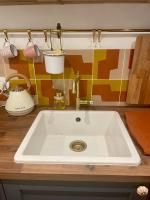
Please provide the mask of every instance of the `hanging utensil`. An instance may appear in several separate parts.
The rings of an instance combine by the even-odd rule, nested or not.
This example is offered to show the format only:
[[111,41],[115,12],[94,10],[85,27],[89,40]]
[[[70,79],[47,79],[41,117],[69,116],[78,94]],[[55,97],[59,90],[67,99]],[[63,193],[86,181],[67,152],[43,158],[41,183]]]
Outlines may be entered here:
[[60,47],[61,51],[63,51],[62,44],[62,31],[60,29],[60,39],[59,37],[60,41]]
[[50,49],[48,41],[47,30],[45,28],[43,31],[44,35],[45,45],[44,46],[44,50],[49,50]]
[[61,24],[59,23],[57,23],[57,36],[60,41],[60,50],[62,51],[63,50],[62,45],[62,31]]
[[50,28],[50,39],[51,51],[53,51],[52,38],[52,30]]

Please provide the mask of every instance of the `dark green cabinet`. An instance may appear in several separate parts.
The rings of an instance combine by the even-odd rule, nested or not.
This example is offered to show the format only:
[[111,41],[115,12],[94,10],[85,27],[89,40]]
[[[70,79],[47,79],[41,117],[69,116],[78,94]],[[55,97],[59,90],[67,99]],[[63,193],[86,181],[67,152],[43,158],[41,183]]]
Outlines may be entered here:
[[0,182],[0,200],[6,200],[5,195],[3,188],[3,186]]
[[144,200],[147,198],[143,197],[142,198],[136,193],[136,189],[138,185],[129,183],[100,183],[92,182],[94,183],[88,182],[55,182],[27,181],[3,181],[3,184],[7,199],[8,200]]

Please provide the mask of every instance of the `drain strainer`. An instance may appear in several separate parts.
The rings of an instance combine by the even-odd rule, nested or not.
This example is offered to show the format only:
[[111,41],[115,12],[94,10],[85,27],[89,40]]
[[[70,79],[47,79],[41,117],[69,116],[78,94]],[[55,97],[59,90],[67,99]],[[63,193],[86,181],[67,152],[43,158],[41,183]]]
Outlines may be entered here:
[[87,145],[84,141],[80,140],[76,140],[72,142],[71,141],[70,148],[71,150],[76,152],[80,152],[84,151],[87,147]]

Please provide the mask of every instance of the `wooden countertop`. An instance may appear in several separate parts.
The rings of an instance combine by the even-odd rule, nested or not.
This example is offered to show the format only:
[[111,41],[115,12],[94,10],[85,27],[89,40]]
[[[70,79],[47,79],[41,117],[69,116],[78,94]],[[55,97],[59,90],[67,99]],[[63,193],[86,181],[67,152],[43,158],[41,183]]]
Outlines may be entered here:
[[[8,115],[4,109],[5,108],[0,108],[0,179],[38,180],[55,180],[76,181],[80,180],[85,181],[121,181],[144,182],[150,182],[150,157],[144,156],[140,150],[138,149],[142,160],[142,164],[137,167],[125,166],[111,166],[79,165],[75,165],[37,164],[18,164],[14,162],[13,158],[15,153],[37,114],[40,110],[49,109],[48,107],[38,107],[33,112],[25,116],[16,117]],[[125,107],[95,107],[91,109],[106,110],[114,110],[118,111],[123,119],[123,114],[125,111],[136,110],[150,110],[150,108]]]

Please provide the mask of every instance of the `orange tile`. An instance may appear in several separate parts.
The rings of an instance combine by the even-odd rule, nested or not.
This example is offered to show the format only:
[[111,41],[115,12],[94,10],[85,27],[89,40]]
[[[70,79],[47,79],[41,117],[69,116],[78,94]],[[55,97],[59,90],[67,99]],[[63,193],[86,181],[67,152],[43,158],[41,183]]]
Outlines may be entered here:
[[120,50],[114,49],[112,50],[107,50],[106,57],[106,59],[104,60],[99,61],[98,64],[98,78],[101,79],[109,79],[109,75],[111,70],[113,69],[117,69],[118,67],[119,51]]
[[126,102],[127,95],[127,91],[122,91],[120,97],[120,101],[122,102]]
[[34,78],[30,73],[30,69],[29,65],[33,65],[33,61],[32,59],[28,59],[24,58],[22,54],[23,54],[21,50],[17,52],[20,54],[16,57],[9,59],[9,61],[10,69],[14,69],[15,70],[19,73],[23,74],[29,78]]
[[65,58],[65,67],[72,68],[74,72],[75,72],[79,71],[81,75],[91,75],[92,73],[92,63],[84,63],[83,60],[82,55],[66,55]]
[[55,89],[53,89],[52,82],[52,80],[37,80],[37,85],[38,95],[38,99],[39,105],[53,105],[53,97],[55,93]]
[[41,90],[42,94],[44,97],[48,97],[49,99],[49,103],[52,104],[53,102],[53,98],[55,91],[52,87],[52,81],[42,80],[41,83]]
[[34,63],[35,70],[35,74],[40,74],[41,75],[46,74],[47,75],[48,74],[45,69],[45,64],[43,63],[38,62],[40,63]]
[[88,89],[87,85],[88,81],[86,80],[81,80],[80,83],[80,98],[86,98],[87,96],[87,89]]
[[111,91],[110,85],[93,85],[93,95],[100,95],[102,99],[102,101],[119,101],[119,96],[120,92],[118,91]]

